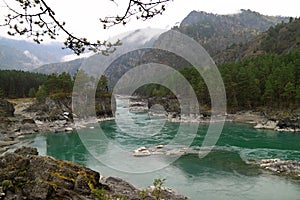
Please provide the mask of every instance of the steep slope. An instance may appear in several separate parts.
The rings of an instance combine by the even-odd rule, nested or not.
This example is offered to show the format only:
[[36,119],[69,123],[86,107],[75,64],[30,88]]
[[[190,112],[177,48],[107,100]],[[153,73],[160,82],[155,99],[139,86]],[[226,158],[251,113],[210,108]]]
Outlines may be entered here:
[[279,24],[274,27],[270,27],[267,31],[256,37],[244,44],[238,44],[240,45],[235,44],[229,47],[225,50],[214,57],[215,62],[219,63],[223,63],[235,61],[239,61],[247,57],[251,57],[266,54],[266,53],[281,54],[287,53],[292,50],[296,49],[300,50],[300,19],[291,20],[289,23],[283,23]]
[[229,15],[219,15],[203,12],[192,11],[181,23],[179,27],[174,27],[174,29],[186,34],[193,38],[197,41],[209,52],[211,56],[215,55],[229,46],[229,45],[243,43],[255,37],[260,33],[267,30],[270,27],[282,22],[282,21],[286,22],[290,19],[286,17],[281,17],[265,16],[256,12],[249,10],[241,10],[241,12],[237,14]]

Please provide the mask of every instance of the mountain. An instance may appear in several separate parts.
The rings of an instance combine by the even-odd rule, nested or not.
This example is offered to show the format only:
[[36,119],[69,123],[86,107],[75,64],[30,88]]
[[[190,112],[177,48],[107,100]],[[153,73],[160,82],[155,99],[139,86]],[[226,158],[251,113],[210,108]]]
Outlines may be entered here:
[[[233,44],[245,43],[268,29],[268,28],[284,21],[288,21],[290,19],[286,17],[279,17],[265,16],[249,10],[241,10],[240,13],[232,15],[219,15],[202,12],[192,11],[181,23],[179,27],[172,28],[186,34],[193,38],[197,41],[209,52],[212,57],[219,55],[222,50]],[[133,67],[150,61],[153,62],[158,62],[164,59],[164,64],[175,64],[174,60],[181,66],[187,65],[187,62],[181,60],[170,54],[166,54],[166,52],[142,51],[138,51],[122,56],[128,51],[140,48],[142,49],[151,46],[164,31],[160,30],[150,29],[145,29],[132,31],[116,37],[121,40],[122,44],[110,57],[112,57],[117,60],[111,60],[111,65],[105,72],[111,83],[115,83],[124,72]],[[90,65],[85,69],[88,73],[96,76],[103,73],[105,63],[102,62],[109,60],[107,57],[100,54],[96,54],[84,59],[72,62],[67,62],[44,65],[34,71],[47,74],[54,73],[60,73],[64,71],[68,72],[72,74],[81,66]]]
[[83,58],[79,59],[77,59],[65,62],[52,63],[43,65],[39,67],[32,70],[32,72],[35,72],[45,74],[51,74],[53,73],[60,74],[64,72],[68,72],[69,74],[73,76],[80,67],[83,61]]
[[56,62],[60,62],[63,57],[71,53],[71,51],[67,50],[63,50],[61,45],[57,43],[45,44],[37,44],[32,42],[21,40],[14,40],[6,38],[0,37],[0,69],[13,69],[29,71],[41,65],[48,63]]
[[[103,73],[105,69],[104,62],[115,62],[113,63],[121,68],[117,70],[115,66],[112,70],[108,70],[106,76],[113,76],[123,73],[122,67],[125,69],[129,61],[123,57],[122,56],[131,50],[139,49],[140,48],[144,48],[151,45],[161,33],[165,31],[160,29],[153,29],[147,28],[145,29],[140,29],[133,31],[128,32],[110,39],[112,42],[118,39],[122,40],[122,45],[118,47],[115,52],[111,56],[107,56],[100,54],[92,54],[88,57],[74,60],[66,62],[62,62],[50,64],[43,65],[32,71],[46,74],[67,72],[73,75],[81,66],[85,71],[91,75],[96,76]],[[135,56],[131,57],[131,59],[138,58],[139,54]],[[136,62],[132,60],[129,62],[132,64],[136,64]],[[116,59],[118,61],[110,60],[112,59]],[[122,57],[118,58],[120,56]]]
[[300,50],[300,19],[291,19],[289,23],[283,23],[279,24],[274,27],[270,27],[267,31],[261,34],[249,41],[244,44],[234,44],[229,47],[214,57],[215,62],[220,63],[224,63],[228,62],[239,61],[245,58],[250,57],[261,55],[269,53],[276,54],[280,55],[291,51],[296,49]]
[[193,11],[182,21],[179,27],[174,27],[173,29],[177,30],[191,37],[201,44],[210,54],[213,57],[221,51],[225,49],[232,44],[236,44],[243,43],[257,36],[262,32],[266,31],[270,27],[282,22],[289,22],[289,17],[270,16],[266,16],[256,12],[249,10],[241,10],[241,12],[236,14],[228,15],[219,15],[210,13]]

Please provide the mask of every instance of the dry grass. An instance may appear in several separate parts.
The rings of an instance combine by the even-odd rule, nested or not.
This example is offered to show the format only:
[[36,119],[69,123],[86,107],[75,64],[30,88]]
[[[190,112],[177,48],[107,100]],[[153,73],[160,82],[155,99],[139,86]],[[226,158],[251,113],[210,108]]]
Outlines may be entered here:
[[19,98],[15,99],[5,99],[11,103],[18,104],[16,105],[20,104],[29,103],[33,103],[37,100],[34,98]]

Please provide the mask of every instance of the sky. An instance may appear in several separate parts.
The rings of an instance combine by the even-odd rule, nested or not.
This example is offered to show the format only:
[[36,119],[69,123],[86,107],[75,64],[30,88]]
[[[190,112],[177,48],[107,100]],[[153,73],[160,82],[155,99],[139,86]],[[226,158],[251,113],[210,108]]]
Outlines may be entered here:
[[[86,0],[82,1],[66,0],[46,0],[49,6],[55,11],[57,19],[66,22],[66,28],[71,32],[81,37],[86,37],[92,40],[105,40],[116,35],[133,30],[146,27],[155,28],[169,29],[173,26],[179,24],[192,10],[201,11],[218,14],[231,14],[236,13],[241,9],[249,9],[267,15],[276,15],[298,17],[300,16],[300,0],[226,0],[176,0],[169,2],[163,15],[159,15],[148,21],[137,21],[136,19],[132,19],[126,26],[120,25],[115,26],[107,30],[104,30],[102,25],[99,21],[99,18],[103,18],[106,16],[114,16],[117,14],[122,15],[125,11],[128,1],[126,0],[116,0],[113,2],[110,0]],[[0,14],[5,13],[3,10],[3,0],[0,0]],[[5,36],[7,31],[0,27],[0,35]],[[14,0],[5,0],[9,3]],[[65,38],[58,38],[62,40]]]

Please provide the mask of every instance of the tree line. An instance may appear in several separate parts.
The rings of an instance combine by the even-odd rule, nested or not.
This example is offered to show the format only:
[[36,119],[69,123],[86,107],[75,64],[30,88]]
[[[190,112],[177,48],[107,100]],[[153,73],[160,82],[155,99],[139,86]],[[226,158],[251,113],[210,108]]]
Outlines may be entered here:
[[[280,55],[270,53],[255,57],[247,58],[241,61],[223,64],[218,66],[224,82],[226,90],[228,110],[233,111],[247,109],[267,108],[276,109],[297,108],[300,104],[300,50],[293,50],[288,53]],[[46,75],[28,72],[4,70],[0,72],[0,96],[7,98],[35,97],[39,100],[42,100],[49,96],[52,97],[62,97],[71,96],[75,79],[84,82],[94,88],[97,82],[96,97],[102,96],[108,94],[108,80],[104,75],[98,79],[90,76],[80,69],[73,78],[67,73]],[[208,90],[205,83],[197,70],[192,67],[186,67],[178,70],[191,84],[196,94],[201,106],[210,107],[210,99]],[[144,86],[137,90],[136,94],[147,96],[175,96],[166,87],[152,84]],[[175,85],[177,81],[171,75],[165,80],[173,81]]]
[[[300,103],[300,50],[293,50],[288,53],[280,55],[270,53],[256,57],[248,58],[238,62],[232,62],[224,64],[218,66],[220,72],[223,79],[226,90],[228,110],[233,111],[248,109],[270,108],[271,109],[293,109],[299,107]],[[201,106],[210,107],[210,99],[207,87],[201,76],[194,67],[186,67],[178,71],[190,82]],[[175,96],[165,87],[160,85],[152,84],[141,87],[136,92],[136,94],[150,97],[151,96]],[[172,78],[168,77],[169,80],[172,81]],[[175,85],[177,80],[173,80]]]
[[239,108],[249,109],[261,107],[264,107],[276,109],[295,108],[300,105],[300,50],[294,50],[288,53],[280,55],[274,54],[267,54],[252,58],[248,58],[236,63],[229,63],[219,66],[225,85],[229,107],[233,109],[241,109]]
[[34,96],[35,90],[36,92],[40,85],[44,83],[47,79],[47,75],[35,73],[21,71],[13,70],[0,70],[0,97],[5,98],[22,98],[32,96]]
[[13,70],[0,70],[0,98],[24,98],[29,97],[33,98],[36,97],[38,101],[43,101],[47,97],[57,98],[61,98],[70,97],[73,89],[74,83],[76,78],[81,79],[78,81],[83,81],[89,84],[94,87],[97,86],[96,92],[95,96],[102,96],[108,94],[108,81],[106,77],[102,76],[98,79],[90,76],[82,70],[77,71],[77,72],[73,77],[69,74],[65,72],[58,74],[54,73],[49,75]]

